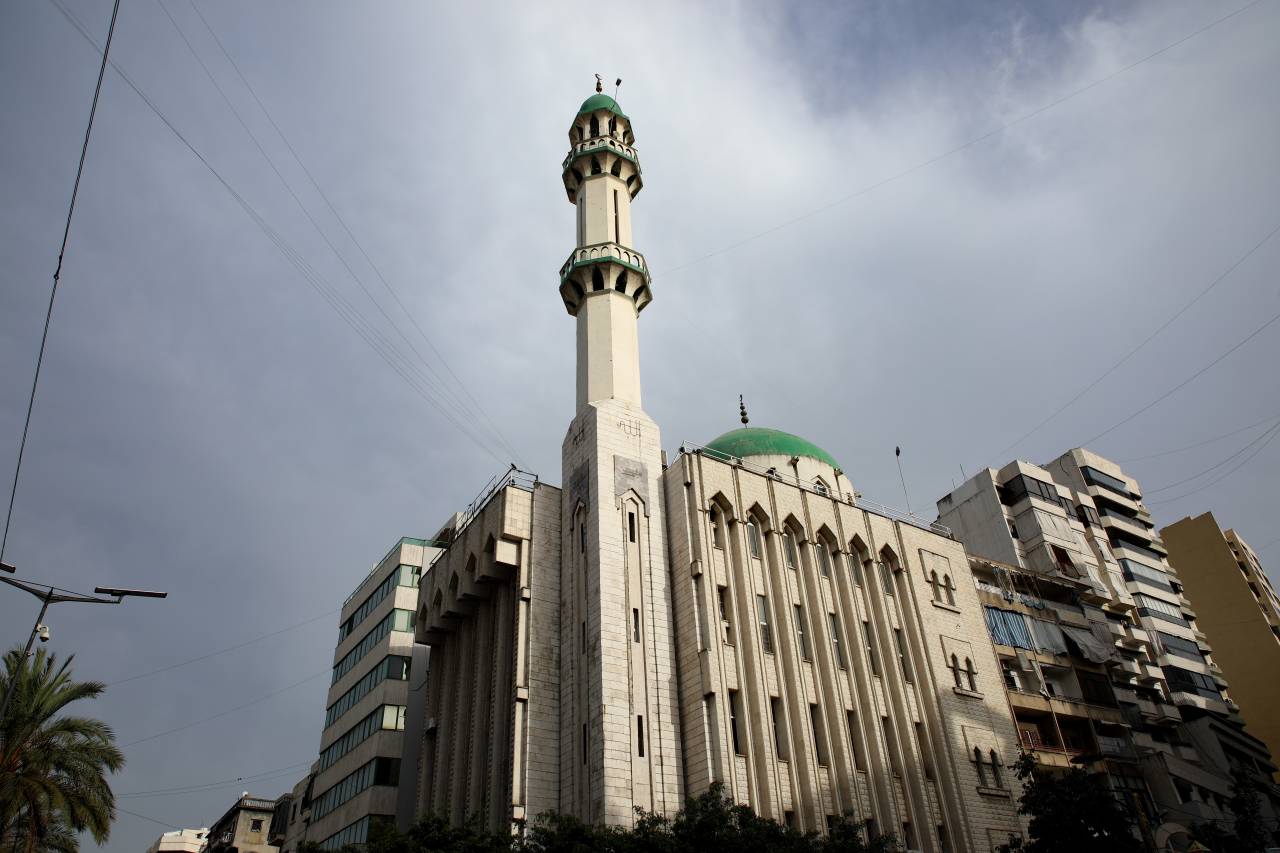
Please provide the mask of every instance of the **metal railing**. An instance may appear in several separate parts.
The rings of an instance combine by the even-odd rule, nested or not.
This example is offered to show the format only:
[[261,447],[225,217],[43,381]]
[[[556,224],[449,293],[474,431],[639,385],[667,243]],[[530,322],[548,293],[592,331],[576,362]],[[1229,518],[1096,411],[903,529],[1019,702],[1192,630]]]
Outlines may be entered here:
[[491,500],[501,491],[509,486],[531,492],[540,481],[538,475],[523,470],[513,463],[503,472],[492,477],[469,504],[458,515],[458,519],[451,533],[449,543],[441,543],[441,550],[429,565],[433,565],[448,551],[449,547],[483,511]]

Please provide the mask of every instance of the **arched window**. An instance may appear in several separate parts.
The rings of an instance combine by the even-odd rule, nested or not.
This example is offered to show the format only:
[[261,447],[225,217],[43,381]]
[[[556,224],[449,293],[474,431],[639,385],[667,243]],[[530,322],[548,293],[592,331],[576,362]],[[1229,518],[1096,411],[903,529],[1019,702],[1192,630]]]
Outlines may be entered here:
[[979,787],[985,787],[987,785],[982,752],[980,748],[975,746],[973,751],[975,767],[977,772]]
[[963,689],[961,671],[957,655],[953,653],[950,657],[950,665],[949,667],[952,671],[956,689],[957,688]]
[[820,572],[823,577],[830,577],[831,573],[831,562],[829,548],[826,542],[820,537],[814,545]]
[[943,586],[947,604],[954,606],[955,604],[955,596],[954,598],[955,585],[950,576],[946,574],[943,579]]
[[616,118],[611,117],[608,122],[608,128],[611,135],[615,134],[617,125],[616,124]]
[[614,289],[619,292],[626,294],[628,277],[625,269],[618,276],[615,282]]
[[580,126],[575,125],[573,129],[573,138],[575,143],[578,143],[582,141],[582,130]]
[[830,495],[830,490],[826,483],[820,478],[815,478],[813,485],[815,491],[823,495]]
[[597,267],[592,270],[592,291],[600,291],[605,289],[605,285],[603,276],[599,268]]
[[602,168],[598,159],[593,156],[591,160],[591,174],[594,175],[602,174]]
[[783,531],[783,545],[784,559],[788,568],[792,569],[796,569],[798,564],[795,538],[793,532],[789,529]]
[[448,587],[451,599],[456,601],[458,587],[459,585],[458,576],[455,571],[451,578]]
[[977,692],[976,683],[976,671],[971,659],[966,657],[965,662],[965,670],[969,690],[973,692]]
[[942,595],[938,578],[936,571],[931,571],[930,574],[929,581],[932,591],[932,597],[935,602],[938,602],[942,600]]
[[747,537],[750,556],[756,559],[760,559],[762,554],[761,540],[759,528],[754,519],[749,519],[746,523]]
[[622,162],[623,162],[621,158],[616,158],[610,170],[611,174],[617,177],[621,177]]
[[591,116],[589,123],[589,135],[594,138],[599,136],[599,122],[597,116]]
[[1003,789],[1004,786],[1000,768],[1001,766],[999,759],[995,750],[991,750],[989,754],[990,760],[990,766],[995,788]]
[[714,547],[720,549],[724,549],[724,527],[723,516],[719,508],[713,504],[709,510],[709,520],[712,530],[712,539]]

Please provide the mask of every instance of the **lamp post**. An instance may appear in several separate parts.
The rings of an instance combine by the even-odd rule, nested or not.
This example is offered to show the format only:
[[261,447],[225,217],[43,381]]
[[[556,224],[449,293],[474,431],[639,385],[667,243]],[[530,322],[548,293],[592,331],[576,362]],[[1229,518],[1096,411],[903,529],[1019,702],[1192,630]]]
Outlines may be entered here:
[[[19,667],[24,666],[38,633],[43,641],[48,641],[48,628],[42,624],[49,604],[65,602],[119,604],[126,597],[166,598],[168,592],[104,587],[95,587],[95,595],[89,595],[42,584],[0,576],[0,582],[28,592],[43,602],[19,662]],[[0,704],[0,721],[3,721],[9,705],[16,690],[18,670],[7,686],[3,700]],[[0,570],[12,573],[15,568],[6,564],[0,564]]]

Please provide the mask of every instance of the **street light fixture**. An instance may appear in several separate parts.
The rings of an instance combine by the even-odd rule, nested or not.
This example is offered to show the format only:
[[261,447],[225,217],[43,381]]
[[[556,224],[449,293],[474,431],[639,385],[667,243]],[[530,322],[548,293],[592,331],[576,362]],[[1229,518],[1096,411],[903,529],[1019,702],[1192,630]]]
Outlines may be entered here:
[[[42,600],[42,606],[34,624],[19,662],[20,667],[24,665],[37,635],[45,643],[49,638],[49,629],[43,622],[48,606],[53,603],[72,602],[83,603],[118,604],[126,597],[166,598],[168,592],[106,587],[95,587],[95,596],[58,588],[54,586],[0,576],[0,582],[27,592]],[[0,707],[0,722],[3,718],[16,690],[17,680],[16,676],[10,680]],[[16,570],[7,564],[0,564],[0,569],[12,573]]]

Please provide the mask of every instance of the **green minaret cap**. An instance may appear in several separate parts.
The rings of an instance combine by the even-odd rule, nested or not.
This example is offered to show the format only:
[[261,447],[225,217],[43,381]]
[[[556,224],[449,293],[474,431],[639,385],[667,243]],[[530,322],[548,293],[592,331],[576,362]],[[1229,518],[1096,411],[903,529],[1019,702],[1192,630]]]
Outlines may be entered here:
[[602,93],[596,93],[584,101],[578,113],[580,115],[603,109],[611,112],[623,118],[630,119],[622,111],[617,102],[611,97]]

